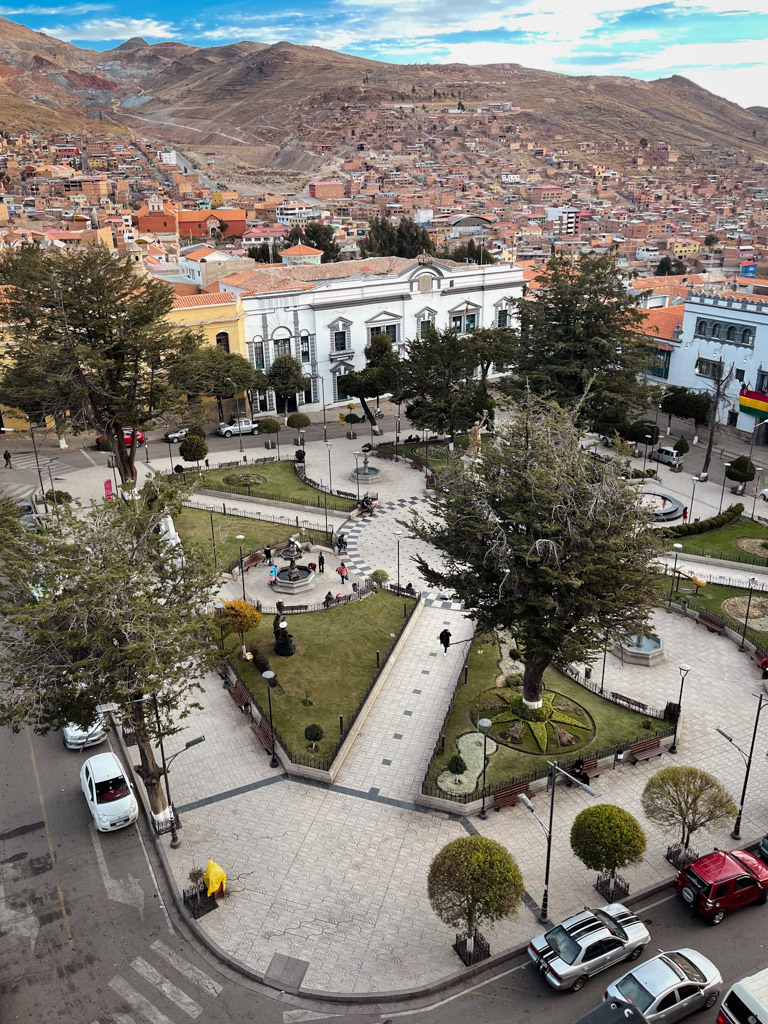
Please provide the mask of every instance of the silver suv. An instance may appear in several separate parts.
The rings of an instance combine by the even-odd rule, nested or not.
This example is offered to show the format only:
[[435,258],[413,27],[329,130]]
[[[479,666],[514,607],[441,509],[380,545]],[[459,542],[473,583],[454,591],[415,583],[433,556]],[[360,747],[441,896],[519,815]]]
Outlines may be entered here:
[[220,423],[217,429],[216,434],[229,438],[235,434],[257,434],[259,429],[258,421],[247,418],[235,419],[232,424],[224,423]]
[[530,941],[528,949],[529,956],[551,986],[559,990],[568,989],[579,991],[590,977],[620,961],[638,959],[650,938],[648,931],[636,915],[621,904],[612,904],[605,907],[585,910]]

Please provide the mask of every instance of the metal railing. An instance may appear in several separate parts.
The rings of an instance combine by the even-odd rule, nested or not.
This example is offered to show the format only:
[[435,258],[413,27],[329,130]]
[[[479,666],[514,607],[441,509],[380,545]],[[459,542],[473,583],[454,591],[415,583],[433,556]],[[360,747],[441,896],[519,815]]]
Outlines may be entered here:
[[[686,554],[704,557],[711,561],[728,561],[743,564],[764,566],[768,565],[768,549],[764,556],[730,553],[726,555],[713,553],[704,549],[690,547],[681,540],[683,546],[679,556],[682,557]],[[668,548],[665,553],[672,555],[672,552]]]
[[650,718],[665,720],[665,711],[636,701],[632,698],[626,697],[616,692],[603,689],[597,684],[587,679],[583,673],[570,663],[553,663],[557,669],[577,684],[606,700],[621,706],[636,710]]
[[[228,515],[288,526],[291,530],[296,531],[317,533],[327,539],[328,546],[331,546],[332,531],[327,532],[322,525],[311,523],[307,519],[300,520],[298,514],[294,517],[273,515],[256,511],[249,511],[227,507],[223,501],[220,510],[214,507],[213,511],[219,514]],[[210,504],[186,500],[181,503],[185,507],[207,512],[211,511]]]

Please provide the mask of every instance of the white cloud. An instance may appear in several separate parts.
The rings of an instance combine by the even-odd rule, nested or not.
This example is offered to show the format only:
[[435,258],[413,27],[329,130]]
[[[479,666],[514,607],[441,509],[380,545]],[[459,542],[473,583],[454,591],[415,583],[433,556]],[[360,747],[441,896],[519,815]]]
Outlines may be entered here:
[[53,27],[42,27],[38,30],[52,37],[68,41],[74,40],[99,41],[125,40],[135,36],[140,36],[161,39],[175,39],[180,35],[174,26],[166,22],[160,22],[150,18],[145,19],[115,18],[113,19],[95,19],[70,25],[61,25]]
[[54,6],[50,7],[34,6],[23,6],[0,7],[0,16],[8,17],[22,15],[44,16],[63,15],[81,15],[101,10],[107,10],[111,8],[112,4],[90,3],[78,3],[68,6]]

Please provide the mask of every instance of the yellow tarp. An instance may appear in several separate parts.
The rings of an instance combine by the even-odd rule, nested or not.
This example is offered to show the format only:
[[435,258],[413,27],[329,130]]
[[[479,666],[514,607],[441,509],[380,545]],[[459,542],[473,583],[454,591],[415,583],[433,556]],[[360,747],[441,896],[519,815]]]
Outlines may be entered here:
[[209,859],[204,874],[204,879],[207,889],[207,894],[209,897],[220,889],[224,892],[226,888],[226,874],[219,864]]

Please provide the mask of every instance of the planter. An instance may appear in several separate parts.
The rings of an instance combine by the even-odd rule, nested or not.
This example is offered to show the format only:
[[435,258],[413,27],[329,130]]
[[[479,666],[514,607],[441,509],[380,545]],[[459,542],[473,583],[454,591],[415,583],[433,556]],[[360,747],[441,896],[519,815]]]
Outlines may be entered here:
[[207,896],[207,888],[203,882],[198,886],[183,889],[183,902],[195,920],[218,908],[215,896]]
[[357,434],[355,431],[349,430],[345,432],[345,437],[348,439],[353,440],[357,438]]
[[679,843],[668,846],[665,858],[674,866],[679,870],[681,870],[691,863],[699,859],[699,855],[690,848],[684,848],[681,843]]
[[460,934],[456,934],[456,940],[452,947],[464,964],[466,966],[470,966],[490,957],[490,948],[488,942],[480,932],[476,930],[471,950],[468,950],[468,937],[466,933]]

